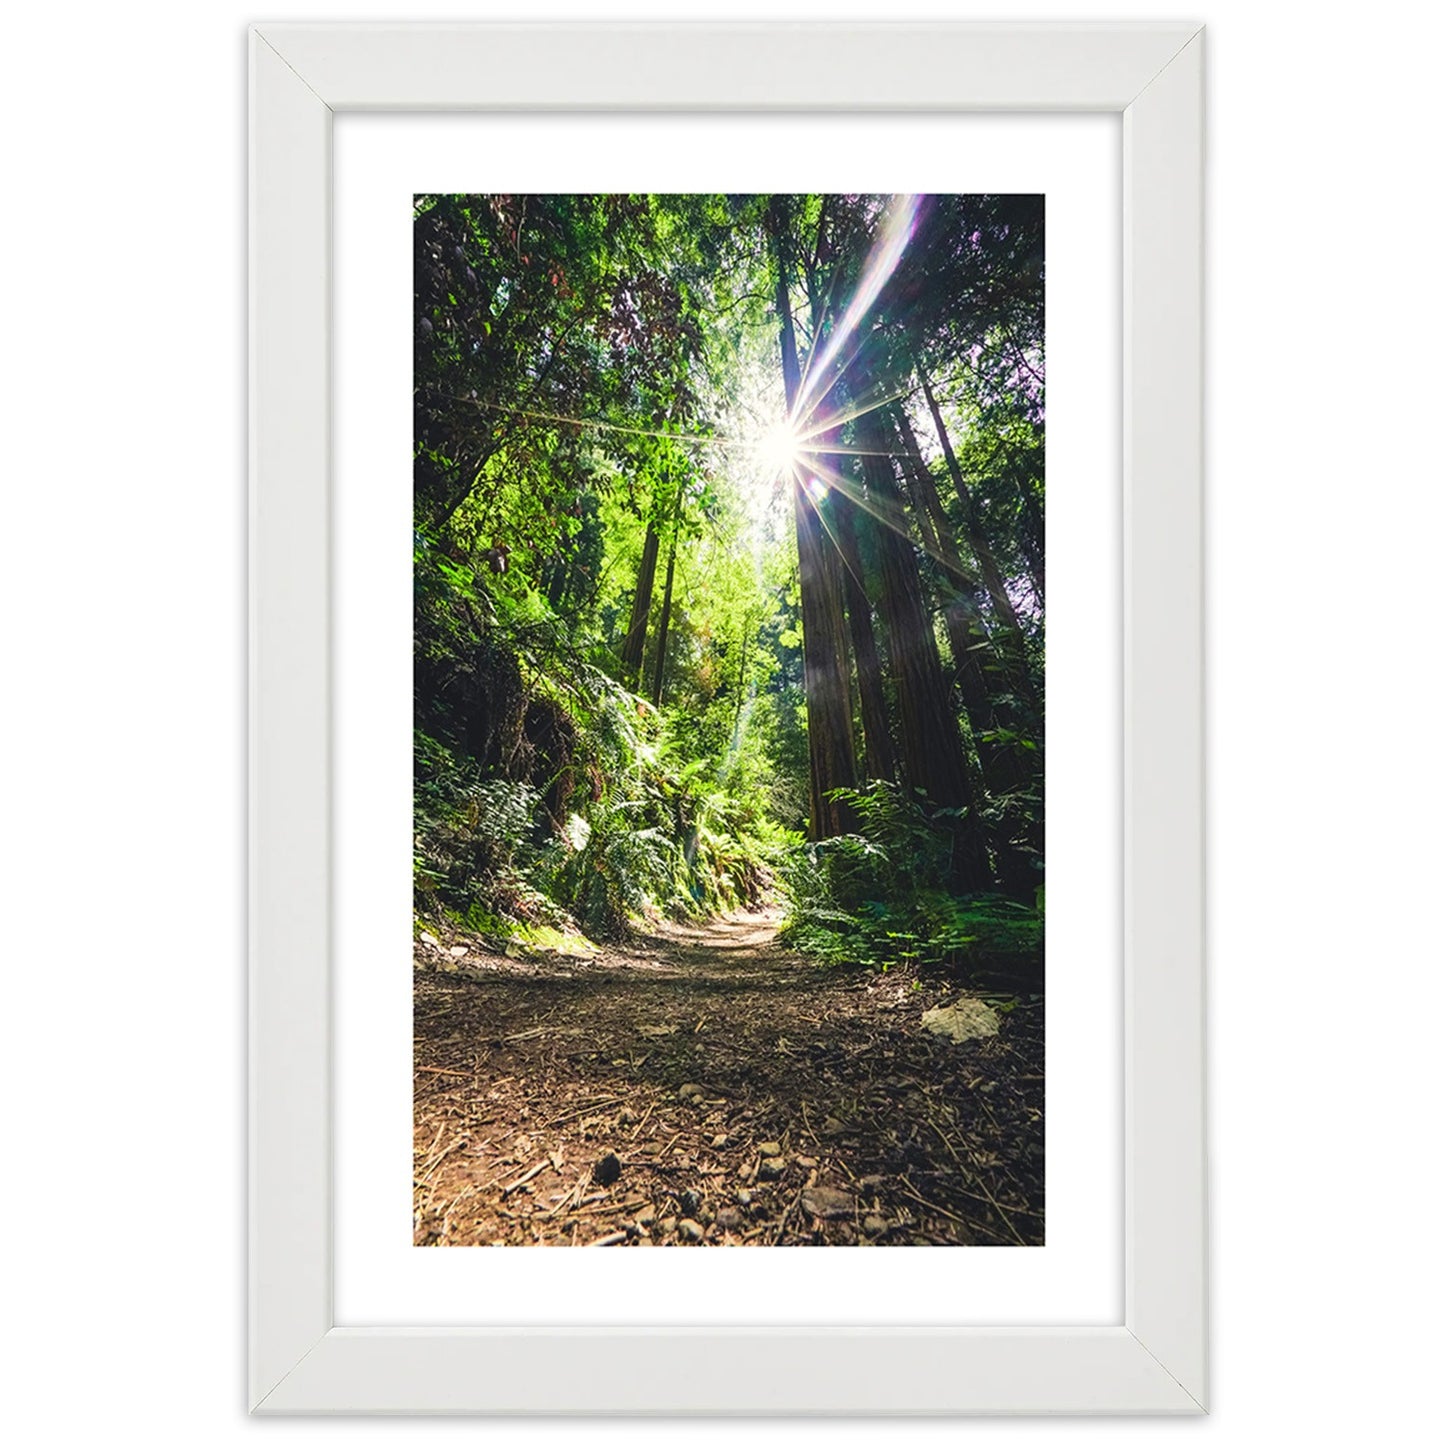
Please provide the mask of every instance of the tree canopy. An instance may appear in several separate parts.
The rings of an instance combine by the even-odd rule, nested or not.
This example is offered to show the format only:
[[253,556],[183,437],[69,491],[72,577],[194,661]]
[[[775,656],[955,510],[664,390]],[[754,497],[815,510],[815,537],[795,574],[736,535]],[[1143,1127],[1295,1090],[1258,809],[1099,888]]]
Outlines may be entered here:
[[793,945],[827,962],[1037,964],[1042,928],[1044,617],[1044,240],[1041,196],[421,195],[414,216],[415,878],[419,918],[446,913],[501,938],[619,934],[650,913],[709,913],[783,897]]

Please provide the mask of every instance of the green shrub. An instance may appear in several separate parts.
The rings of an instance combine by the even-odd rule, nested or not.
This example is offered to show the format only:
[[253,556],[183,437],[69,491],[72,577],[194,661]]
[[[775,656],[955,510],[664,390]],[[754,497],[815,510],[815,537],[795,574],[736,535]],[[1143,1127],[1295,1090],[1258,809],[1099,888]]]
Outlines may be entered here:
[[780,871],[791,905],[782,935],[789,945],[827,964],[857,965],[883,971],[901,963],[1034,973],[1041,965],[1043,929],[1042,896],[1034,910],[995,894],[957,895],[947,887],[951,813],[930,813],[895,784],[878,781],[865,790],[840,790],[834,795],[850,803],[860,821],[860,832],[797,846],[790,851]]

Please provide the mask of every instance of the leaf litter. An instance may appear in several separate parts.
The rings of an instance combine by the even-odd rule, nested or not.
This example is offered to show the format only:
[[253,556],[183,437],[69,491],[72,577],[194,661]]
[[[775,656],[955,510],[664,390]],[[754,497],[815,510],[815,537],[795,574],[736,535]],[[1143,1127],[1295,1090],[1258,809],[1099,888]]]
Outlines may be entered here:
[[[960,990],[958,981],[898,968],[884,975],[820,968],[776,943],[777,916],[758,912],[686,926],[672,924],[591,957],[585,970],[566,956],[508,959],[467,938],[418,942],[414,978],[414,1243],[431,1246],[860,1246],[1037,1245],[1044,1243],[1043,1008],[1037,995],[1025,1003]],[[464,945],[472,967],[457,967],[450,949]]]

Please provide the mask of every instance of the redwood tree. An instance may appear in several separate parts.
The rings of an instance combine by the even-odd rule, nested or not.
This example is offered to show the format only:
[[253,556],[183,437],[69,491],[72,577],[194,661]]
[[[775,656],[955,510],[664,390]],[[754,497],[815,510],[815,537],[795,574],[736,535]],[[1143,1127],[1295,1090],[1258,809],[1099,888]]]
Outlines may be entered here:
[[[821,839],[849,831],[855,819],[845,801],[834,796],[835,790],[854,788],[858,777],[852,728],[848,634],[844,616],[842,563],[824,528],[824,515],[832,500],[829,494],[812,495],[801,476],[793,475],[791,485],[799,565],[810,778],[810,834]],[[791,210],[788,196],[773,196],[769,208],[774,265],[774,296],[778,319],[785,398],[790,417],[797,414],[801,381],[790,297],[791,254]]]

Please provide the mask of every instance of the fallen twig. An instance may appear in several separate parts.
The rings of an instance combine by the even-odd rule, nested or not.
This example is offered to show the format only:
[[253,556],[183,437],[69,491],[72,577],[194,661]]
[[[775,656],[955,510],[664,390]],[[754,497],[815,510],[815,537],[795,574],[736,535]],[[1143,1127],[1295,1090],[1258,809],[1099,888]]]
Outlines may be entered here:
[[585,1170],[579,1177],[574,1185],[554,1207],[546,1212],[546,1218],[552,1218],[563,1211],[575,1206],[581,1198],[591,1177],[590,1170]]
[[419,1178],[414,1178],[414,1187],[423,1187],[444,1161],[454,1152],[468,1142],[468,1138],[464,1137],[451,1144],[431,1161],[429,1166]]
[[623,1101],[625,1096],[603,1096],[589,1101],[543,1123],[540,1128],[549,1128],[582,1116],[596,1109],[605,1108]]
[[544,1160],[534,1166],[526,1173],[518,1179],[507,1185],[503,1186],[503,1197],[509,1196],[513,1192],[521,1188],[545,1169],[551,1167],[551,1160]]
[[580,1208],[574,1213],[574,1218],[599,1217],[633,1210],[642,1207],[624,1202],[597,1208]]

